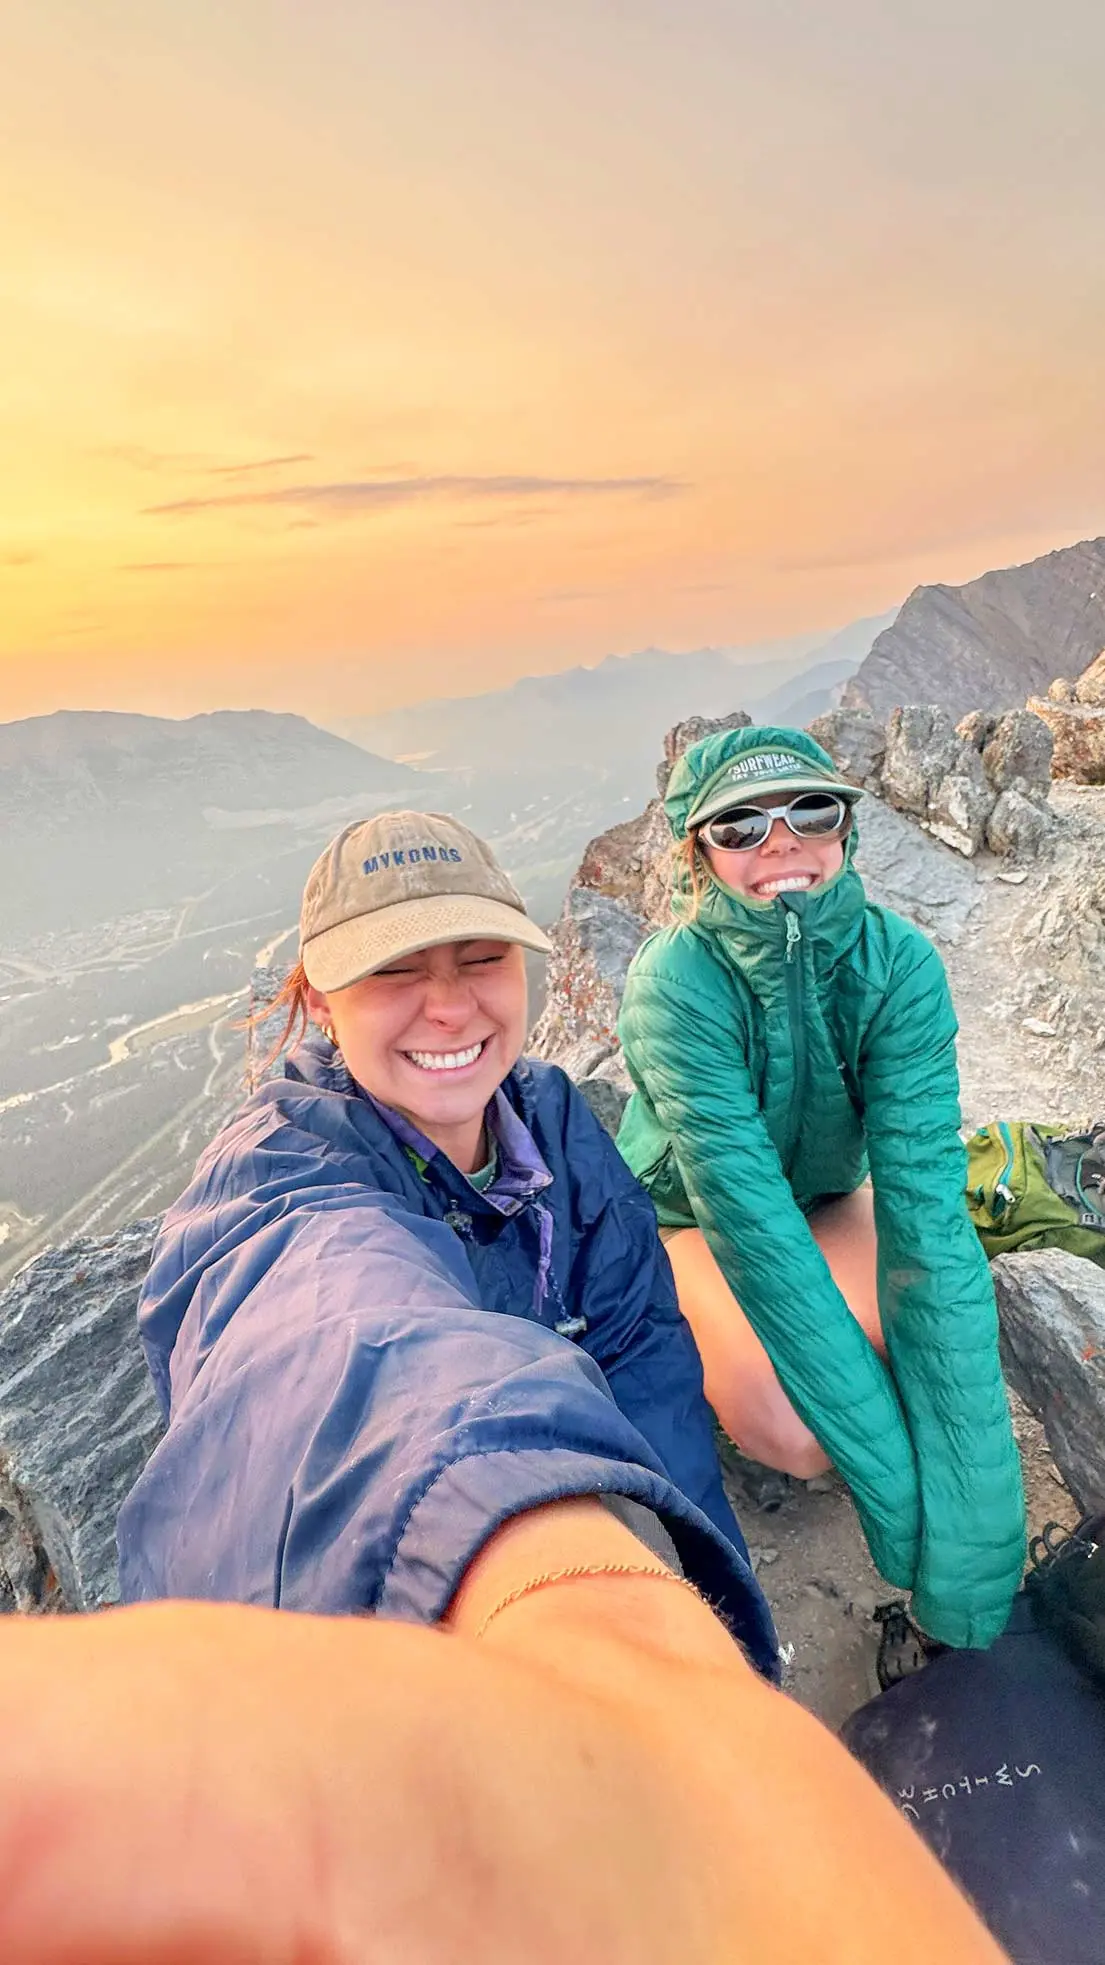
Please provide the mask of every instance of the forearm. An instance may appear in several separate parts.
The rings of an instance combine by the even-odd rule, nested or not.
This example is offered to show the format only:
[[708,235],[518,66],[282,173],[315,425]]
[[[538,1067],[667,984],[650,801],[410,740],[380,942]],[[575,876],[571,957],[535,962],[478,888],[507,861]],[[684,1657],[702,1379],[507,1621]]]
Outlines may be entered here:
[[456,1635],[478,1639],[481,1645],[556,1664],[564,1621],[585,1628],[587,1649],[610,1645],[657,1660],[676,1660],[729,1670],[743,1664],[743,1653],[700,1596],[593,1498],[555,1503],[512,1519],[491,1538],[469,1566],[444,1623]]

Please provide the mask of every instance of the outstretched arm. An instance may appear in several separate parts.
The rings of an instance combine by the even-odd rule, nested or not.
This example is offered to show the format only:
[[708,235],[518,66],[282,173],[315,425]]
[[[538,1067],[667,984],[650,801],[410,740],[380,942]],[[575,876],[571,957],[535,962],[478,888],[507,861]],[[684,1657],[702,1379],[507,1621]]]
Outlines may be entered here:
[[471,1565],[451,1610],[451,1634],[365,1619],[328,1619],[224,1606],[168,1605],[64,1620],[8,1621],[0,1636],[0,1865],[0,1956],[10,1965],[437,1965],[467,1957],[488,1965],[792,1965],[901,1964],[1000,1965],[1001,1955],[919,1840],[827,1731],[753,1674],[711,1614],[678,1583],[606,1573],[526,1594],[477,1632],[498,1602],[550,1568],[637,1562],[641,1546],[593,1503],[566,1503],[510,1522]]

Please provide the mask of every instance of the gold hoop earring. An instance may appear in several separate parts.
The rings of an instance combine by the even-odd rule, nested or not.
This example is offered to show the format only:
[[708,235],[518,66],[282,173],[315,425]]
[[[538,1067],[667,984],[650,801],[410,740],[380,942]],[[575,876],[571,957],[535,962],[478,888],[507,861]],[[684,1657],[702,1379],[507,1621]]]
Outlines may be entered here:
[[323,1035],[328,1039],[335,1048],[337,1048],[337,1038],[332,1024],[326,1024],[321,1026]]

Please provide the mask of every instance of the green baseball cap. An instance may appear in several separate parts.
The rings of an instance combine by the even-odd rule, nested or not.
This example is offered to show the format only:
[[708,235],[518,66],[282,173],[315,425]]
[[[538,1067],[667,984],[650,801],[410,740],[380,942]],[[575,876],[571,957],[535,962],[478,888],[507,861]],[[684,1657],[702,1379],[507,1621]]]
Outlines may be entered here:
[[695,830],[716,816],[739,805],[779,794],[833,793],[852,804],[862,796],[861,788],[844,780],[832,769],[825,769],[807,755],[776,745],[761,749],[744,751],[724,764],[701,786],[687,814],[687,831]]

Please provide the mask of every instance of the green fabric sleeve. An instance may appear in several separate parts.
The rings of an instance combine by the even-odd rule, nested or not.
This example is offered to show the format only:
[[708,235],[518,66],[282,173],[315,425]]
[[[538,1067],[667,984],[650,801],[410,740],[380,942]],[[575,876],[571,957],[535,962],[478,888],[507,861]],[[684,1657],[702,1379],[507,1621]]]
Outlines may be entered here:
[[911,931],[897,947],[885,995],[867,1031],[860,1068],[877,1229],[879,1306],[889,1356],[918,1456],[922,1498],[922,1538],[914,1605],[917,1620],[932,1636],[954,1645],[984,1646],[1003,1629],[1023,1569],[1025,1528],[1021,1472],[1000,1365],[995,1300],[986,1260],[968,1215],[965,1198],[966,1156],[959,1136],[960,1112],[956,1049],[957,1026],[941,958],[924,937]]
[[672,1145],[695,1217],[730,1287],[771,1359],[789,1399],[844,1476],[853,1493],[873,1559],[882,1576],[899,1587],[912,1587],[919,1551],[920,1499],[913,1447],[890,1375],[837,1288],[794,1197],[762,1118],[734,1023],[718,1010],[716,982],[710,995],[638,964],[627,984],[619,1028],[631,1074],[644,1091]]

